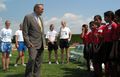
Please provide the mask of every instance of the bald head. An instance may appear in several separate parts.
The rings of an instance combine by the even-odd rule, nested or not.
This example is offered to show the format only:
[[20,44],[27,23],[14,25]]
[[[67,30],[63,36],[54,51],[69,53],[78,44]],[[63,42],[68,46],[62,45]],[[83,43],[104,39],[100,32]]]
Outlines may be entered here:
[[44,10],[44,8],[43,4],[36,4],[34,7],[34,11],[38,16],[42,14]]

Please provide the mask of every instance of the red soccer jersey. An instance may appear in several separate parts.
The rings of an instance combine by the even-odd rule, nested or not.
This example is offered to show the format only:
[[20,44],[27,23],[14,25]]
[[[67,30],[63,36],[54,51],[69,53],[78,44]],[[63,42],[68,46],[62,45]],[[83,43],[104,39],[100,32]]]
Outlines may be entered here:
[[84,34],[83,38],[81,37],[83,40],[84,45],[85,44],[89,44],[90,42],[90,40],[88,36],[89,36],[89,32],[88,32]]
[[113,24],[109,24],[105,26],[103,32],[104,42],[111,42],[117,39],[117,24],[114,22],[111,23]]
[[102,36],[103,36],[103,31],[105,27],[105,25],[101,25],[98,29],[98,33]]
[[96,29],[92,30],[89,34],[89,38],[91,43],[97,44],[100,43],[99,36],[98,29]]

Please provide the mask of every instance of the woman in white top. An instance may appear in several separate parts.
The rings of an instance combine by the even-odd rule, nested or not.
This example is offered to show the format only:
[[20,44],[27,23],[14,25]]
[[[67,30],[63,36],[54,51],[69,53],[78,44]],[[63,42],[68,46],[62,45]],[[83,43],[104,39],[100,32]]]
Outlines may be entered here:
[[16,44],[15,44],[18,51],[18,56],[16,60],[16,64],[13,66],[17,67],[18,62],[21,57],[21,62],[23,66],[27,66],[24,64],[24,53],[26,50],[26,46],[25,46],[22,32],[22,24],[20,24],[20,29],[16,31],[15,36]]
[[61,55],[61,59],[63,64],[64,62],[64,51],[66,51],[67,63],[69,63],[69,43],[71,39],[72,33],[71,35],[71,30],[67,27],[66,26],[66,22],[64,21],[62,21],[61,24],[62,25],[60,29],[60,41]]
[[12,31],[10,28],[10,21],[6,20],[5,24],[5,28],[2,29],[1,32],[2,43],[1,44],[2,58],[2,66],[4,71],[5,71],[9,68],[9,64],[10,60],[9,55],[11,51],[12,45],[11,45]]
[[50,31],[47,32],[46,37],[48,41],[48,45],[49,57],[49,64],[51,64],[51,54],[53,49],[55,53],[55,56],[56,64],[60,64],[58,62],[58,56],[57,52],[58,48],[57,39],[58,34],[54,29],[54,25],[52,23],[50,26]]

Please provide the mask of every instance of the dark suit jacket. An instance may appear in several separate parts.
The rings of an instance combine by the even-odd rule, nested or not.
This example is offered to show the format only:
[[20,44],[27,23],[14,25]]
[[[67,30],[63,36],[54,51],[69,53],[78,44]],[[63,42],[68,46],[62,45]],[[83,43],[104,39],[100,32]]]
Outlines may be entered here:
[[42,45],[45,46],[45,42],[44,31],[43,21],[41,19],[42,25],[42,29],[43,27],[42,32],[39,25],[38,24],[38,23],[35,18],[33,12],[32,14],[26,15],[23,22],[23,35],[26,46],[29,48],[31,44],[36,48],[39,48],[37,49],[41,48]]

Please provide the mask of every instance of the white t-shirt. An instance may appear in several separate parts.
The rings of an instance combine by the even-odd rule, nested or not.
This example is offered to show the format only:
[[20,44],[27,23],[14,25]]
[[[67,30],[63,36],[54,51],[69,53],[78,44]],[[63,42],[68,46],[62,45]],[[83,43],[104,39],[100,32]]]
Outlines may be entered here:
[[24,42],[22,31],[23,30],[18,30],[15,32],[15,36],[16,34],[18,36],[18,40],[16,41]]
[[2,42],[11,42],[12,36],[12,31],[13,30],[4,28],[1,30],[1,34]]
[[60,39],[68,39],[69,37],[69,35],[71,31],[68,27],[64,27],[66,28],[61,28],[60,31]]
[[49,39],[50,42],[54,42],[56,40],[56,36],[59,34],[54,30],[52,31],[48,31],[46,35],[46,38]]

